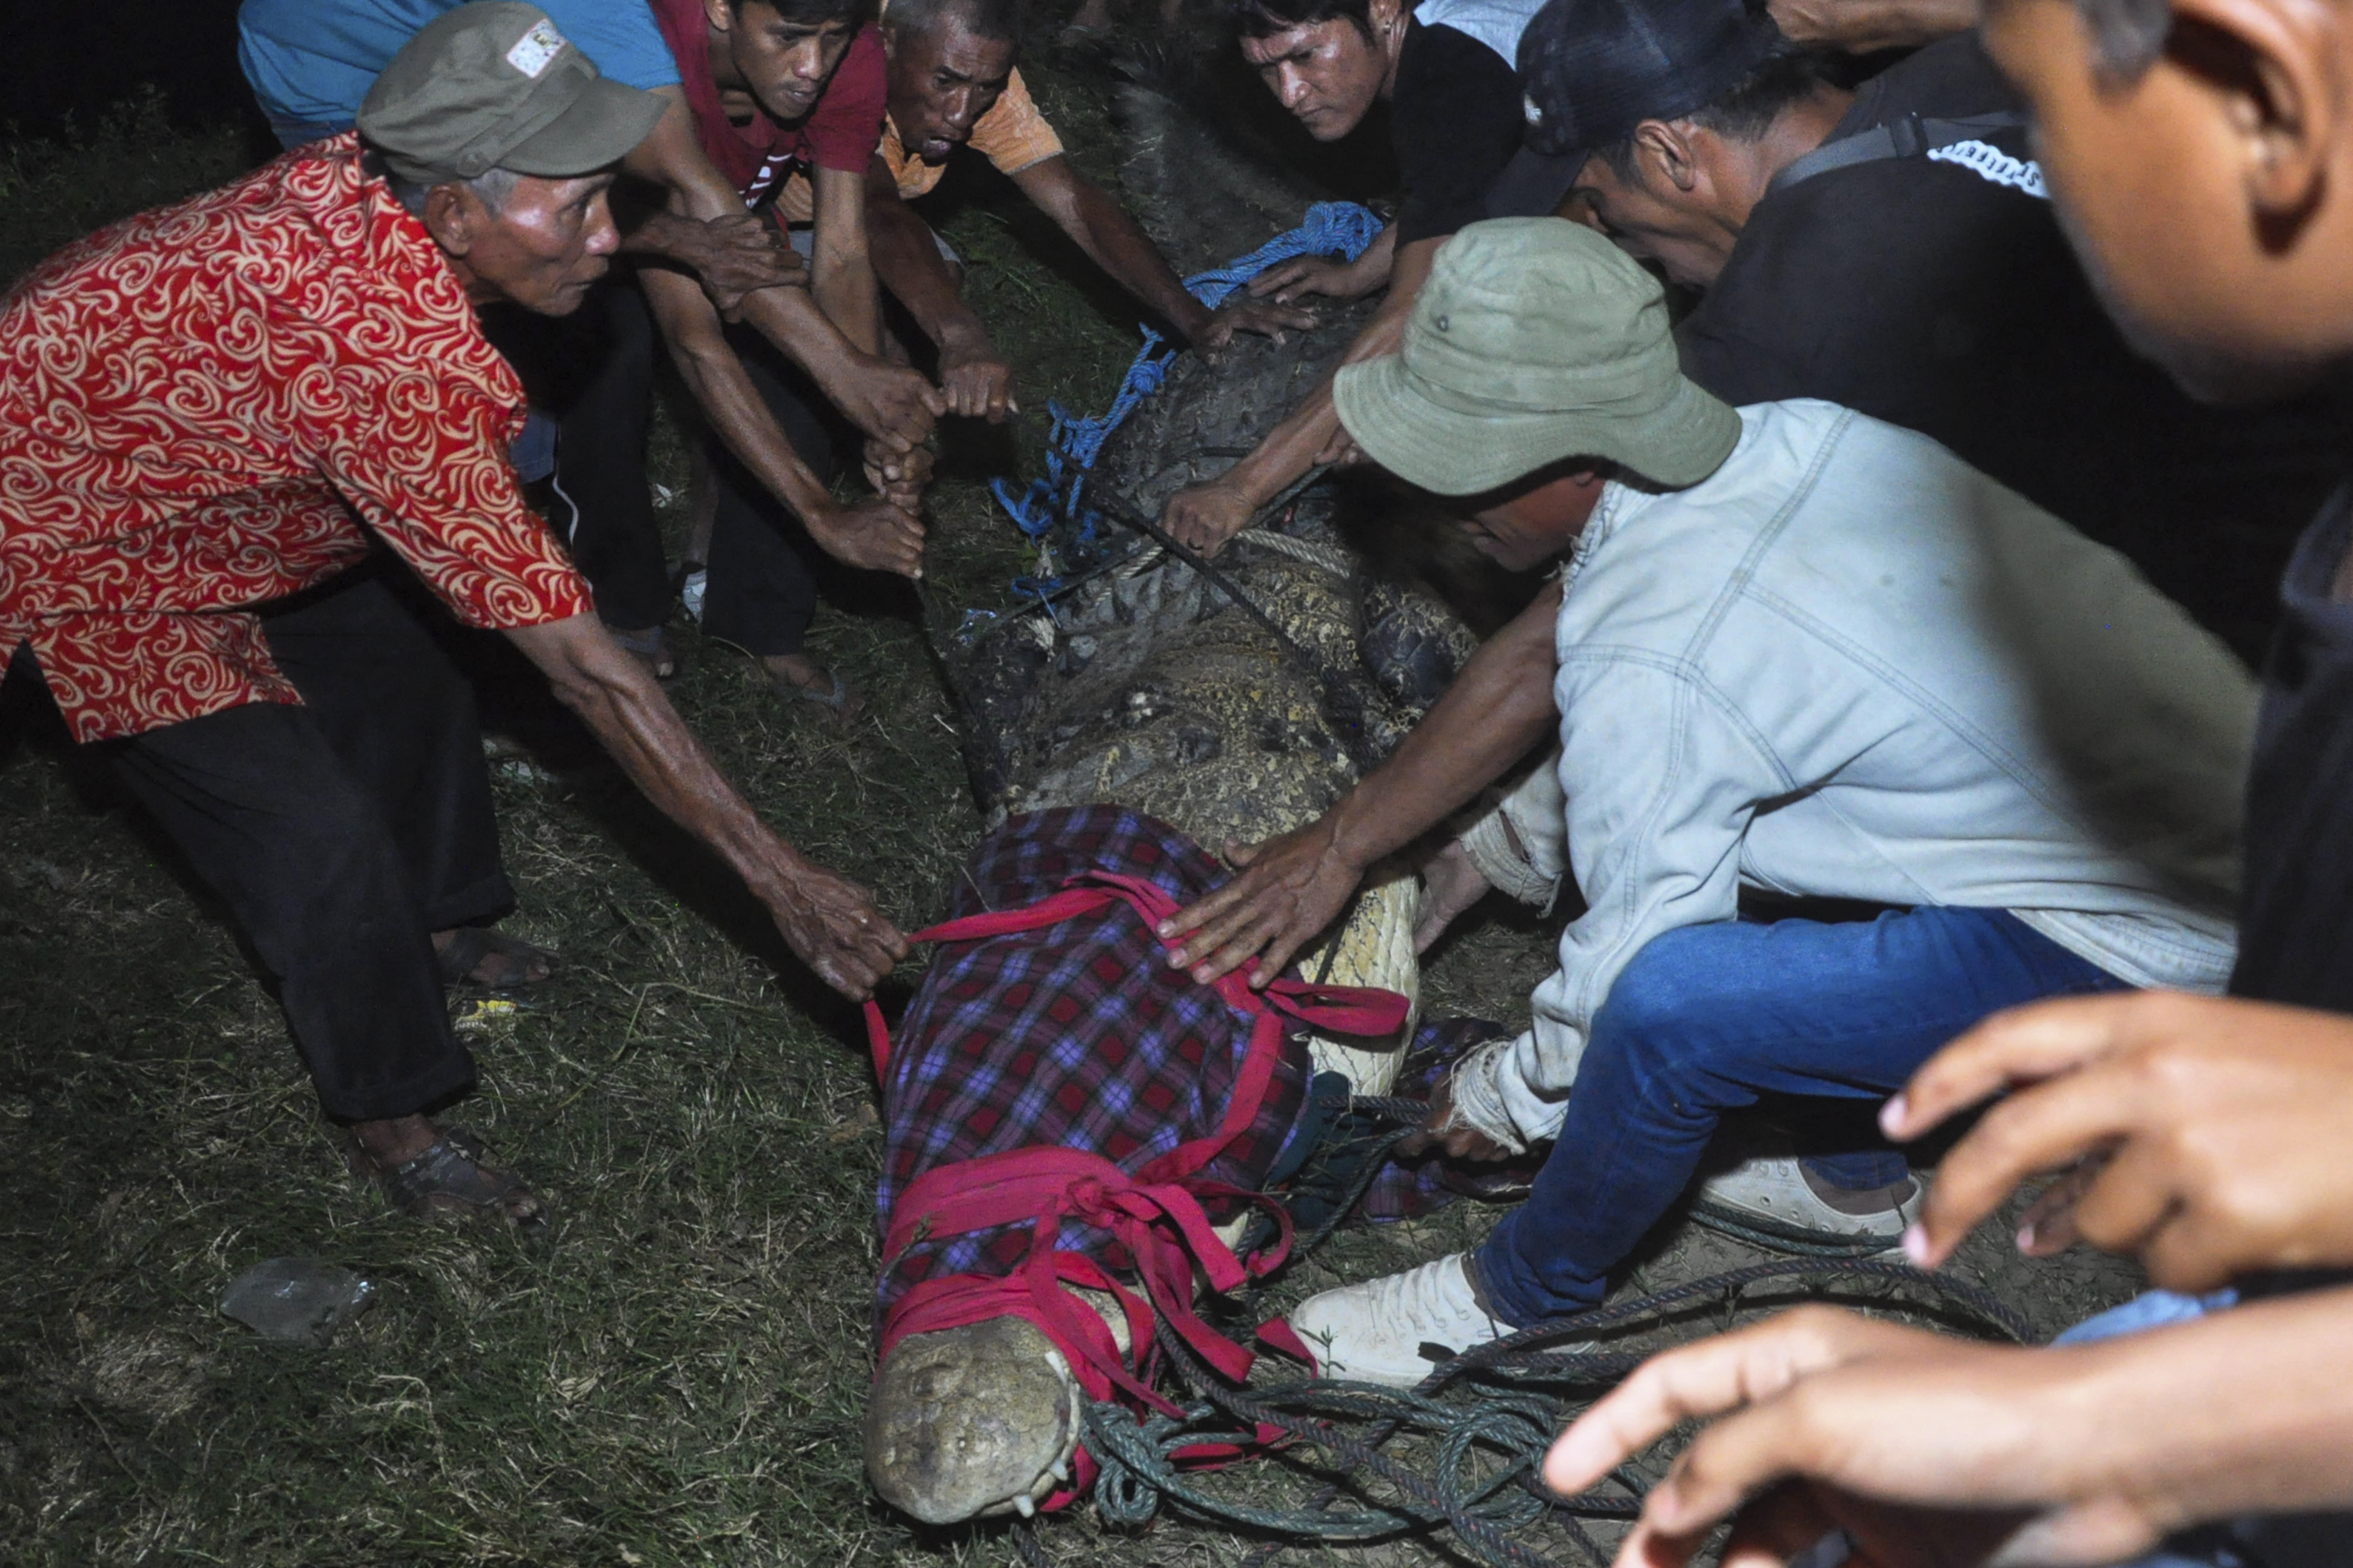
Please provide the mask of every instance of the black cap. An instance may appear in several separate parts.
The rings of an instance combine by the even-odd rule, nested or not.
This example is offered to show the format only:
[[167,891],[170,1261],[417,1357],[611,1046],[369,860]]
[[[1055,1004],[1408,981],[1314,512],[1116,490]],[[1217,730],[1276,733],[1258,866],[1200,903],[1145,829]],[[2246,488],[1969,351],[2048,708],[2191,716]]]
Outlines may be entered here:
[[1520,38],[1517,59],[1527,117],[1526,143],[1552,156],[1621,142],[1644,120],[1672,120],[1704,107],[1749,75],[1783,41],[1776,25],[1760,11],[1753,15],[1742,0],[1547,0]]

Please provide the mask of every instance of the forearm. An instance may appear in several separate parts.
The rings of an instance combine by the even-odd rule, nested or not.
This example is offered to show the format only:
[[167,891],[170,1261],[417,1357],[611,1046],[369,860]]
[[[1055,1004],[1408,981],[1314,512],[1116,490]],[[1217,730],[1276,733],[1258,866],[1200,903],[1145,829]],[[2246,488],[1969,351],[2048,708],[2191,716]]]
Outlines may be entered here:
[[1465,805],[1547,737],[1556,725],[1553,689],[1556,670],[1555,637],[1561,591],[1556,584],[1477,651],[1439,701],[1386,763],[1356,785],[1333,810],[1334,849],[1349,865],[1362,868],[1412,842]]
[[1188,342],[1198,341],[1214,313],[1187,290],[1179,278],[1134,217],[1099,187],[1079,181],[1071,220],[1062,226],[1091,258],[1132,296],[1170,323]]
[[1914,47],[1969,29],[1977,22],[1977,0],[1774,0],[1769,12],[1791,39],[1810,47],[1837,49],[1858,54],[1893,47]]
[[880,311],[874,272],[863,250],[851,257],[828,256],[822,250],[811,270],[811,293],[828,321],[849,345],[869,355],[880,352]]
[[962,299],[956,280],[923,222],[892,192],[887,195],[870,193],[867,209],[868,236],[873,268],[881,285],[896,298],[929,339],[936,345],[978,348],[989,343],[984,325]]
[[2071,1501],[2125,1499],[2168,1531],[2241,1513],[2353,1508],[2353,1287],[2253,1303],[2179,1327],[2047,1353],[2072,1363],[2051,1405],[2052,1442],[2034,1462],[2053,1467]]
[[[682,380],[722,441],[761,483],[805,521],[831,506],[830,494],[799,457],[721,331],[715,315],[697,287],[682,279],[649,273],[642,281]],[[801,291],[772,289],[751,298],[761,300]]]
[[817,277],[813,269],[809,289],[766,289],[747,297],[741,307],[741,321],[750,326],[806,373],[836,402],[831,380],[857,351],[838,328],[814,294]]
[[578,716],[633,783],[658,809],[718,854],[765,903],[787,893],[811,867],[762,822],[726,779],[647,670],[615,643],[592,615],[507,634],[546,676],[558,700]]
[[810,284],[818,305],[848,342],[869,355],[881,352],[879,297],[869,247],[866,221],[869,174],[819,166],[813,173],[814,236]]
[[[1261,506],[1306,471],[1340,430],[1328,375],[1310,396],[1223,478]],[[1343,366],[1398,353],[1406,324],[1438,242],[1424,241],[1409,247],[1393,270],[1389,293],[1342,357]],[[1384,237],[1395,235],[1394,225]]]

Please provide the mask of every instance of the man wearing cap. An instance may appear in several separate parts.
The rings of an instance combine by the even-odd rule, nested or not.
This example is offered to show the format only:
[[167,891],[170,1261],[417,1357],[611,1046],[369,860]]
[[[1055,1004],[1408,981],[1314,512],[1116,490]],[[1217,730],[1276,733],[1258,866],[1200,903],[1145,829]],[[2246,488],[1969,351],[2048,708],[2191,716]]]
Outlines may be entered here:
[[2019,101],[1971,35],[1930,45],[1850,92],[1739,0],[1553,0],[1520,42],[1532,146],[1555,154],[1608,233],[1705,296],[1678,329],[1688,373],[1732,405],[1816,396],[1933,437],[1975,467],[2132,559],[2156,584],[2253,662],[2275,617],[2275,585],[2295,531],[2336,484],[2335,438],[2353,412],[2341,390],[2269,408],[2220,410],[2197,405],[2124,341],[2069,247],[2046,195]]
[[500,301],[554,317],[576,309],[618,242],[605,200],[612,166],[662,114],[659,99],[606,80],[530,5],[494,0],[441,16],[400,52],[367,98],[359,132],[307,147],[214,193],[128,220],[63,250],[16,285],[0,315],[0,647],[36,663],[77,741],[104,746],[122,784],[226,904],[272,978],[328,1117],[345,1130],[350,1155],[403,1208],[481,1211],[528,1224],[543,1206],[524,1183],[482,1166],[471,1140],[441,1134],[426,1115],[470,1089],[476,1073],[448,1020],[433,943],[509,903],[467,691],[365,563],[376,540],[463,621],[506,633],[657,804],[739,870],[796,951],[835,987],[862,996],[905,947],[863,890],[808,863],[756,821],[653,683],[594,616],[588,586],[521,498],[506,450],[523,417],[521,386],[480,331],[476,310]]
[[[1311,1299],[1291,1319],[1335,1374],[1410,1384],[1429,1371],[1423,1342],[1461,1349],[1597,1303],[1614,1268],[1693,1179],[1720,1115],[1769,1097],[1858,1101],[1891,1091],[1940,1044],[1994,1010],[2042,996],[2154,985],[2214,991],[2230,971],[2242,774],[2253,724],[2253,684],[2232,656],[2118,558],[1917,435],[1815,400],[1730,408],[1681,375],[1658,283],[1596,233],[1555,219],[1474,225],[1442,247],[1397,355],[1345,370],[1334,389],[1343,427],[1370,461],[1457,504],[1483,551],[1519,570],[1573,550],[1561,581],[1483,648],[1398,752],[1316,824],[1236,856],[1248,870],[1164,928],[1188,933],[1171,959],[1208,977],[1250,961],[1261,984],[1337,912],[1366,867],[1435,827],[1558,725],[1561,831],[1586,911],[1563,931],[1559,970],[1535,991],[1533,1030],[1467,1057],[1435,1098],[1424,1143],[1476,1159],[1554,1142],[1532,1197],[1475,1252]],[[1743,892],[1870,902],[1884,912],[1856,921],[1744,917]]]
[[[747,213],[745,194],[707,155],[672,47],[645,0],[551,0],[550,20],[607,76],[662,96],[668,112],[625,160],[625,172],[659,188],[669,210],[639,216],[624,248],[663,255],[694,268],[702,281],[655,265],[598,289],[579,320],[560,329],[501,322],[493,335],[563,411],[563,442],[533,477],[553,460],[560,506],[553,510],[608,623],[638,655],[664,674],[673,668],[661,632],[673,595],[642,463],[652,388],[648,303],[709,424],[745,476],[743,487],[786,508],[828,552],[850,564],[908,571],[920,558],[923,531],[913,517],[882,500],[841,503],[830,494],[831,465],[807,410],[795,405],[782,418],[766,405],[743,355],[771,350],[868,438],[893,480],[917,474],[929,459],[918,454],[944,402],[918,373],[856,345],[806,288],[755,287],[761,251],[775,249],[802,283],[808,279],[765,217]],[[272,128],[289,147],[350,129],[367,89],[401,45],[455,0],[243,0],[238,15],[241,65]],[[798,679],[829,692],[835,683],[795,653]],[[746,329],[731,342],[722,317]]]

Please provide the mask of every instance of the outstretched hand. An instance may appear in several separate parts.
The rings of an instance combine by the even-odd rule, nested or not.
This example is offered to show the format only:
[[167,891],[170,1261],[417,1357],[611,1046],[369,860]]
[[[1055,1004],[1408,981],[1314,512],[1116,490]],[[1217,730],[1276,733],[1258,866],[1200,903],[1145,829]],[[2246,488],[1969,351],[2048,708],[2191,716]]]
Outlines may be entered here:
[[1342,262],[1324,258],[1303,256],[1274,264],[1254,277],[1245,287],[1250,296],[1285,304],[1316,295],[1345,301],[1358,299],[1380,287],[1388,276],[1386,266],[1377,270],[1366,263],[1378,252],[1369,251],[1356,262]]
[[886,496],[879,496],[810,516],[804,521],[813,540],[830,556],[850,566],[892,572],[915,580],[923,576],[924,533],[923,522]]
[[1250,495],[1221,478],[1180,489],[1169,499],[1161,520],[1163,528],[1181,543],[1206,558],[1216,556],[1233,536],[1247,527],[1258,505]]
[[2109,1251],[2137,1253],[2158,1284],[2182,1290],[2207,1290],[2251,1270],[2353,1264],[2353,1018],[2277,1005],[2152,992],[2049,1002],[2000,1014],[1943,1049],[1883,1110],[1883,1125],[1893,1138],[1913,1139],[1992,1094],[2014,1089],[1947,1154],[1907,1249],[1924,1268],[1937,1265],[2025,1179],[2084,1161],[2031,1209],[2018,1238],[2024,1251],[2054,1254],[2080,1238]]
[[1320,320],[1313,310],[1279,302],[1262,302],[1240,292],[1212,312],[1208,323],[1195,336],[1194,346],[1212,358],[1224,350],[1239,331],[1268,337],[1279,344],[1285,341],[1286,331],[1312,331]]
[[698,226],[703,243],[696,254],[687,257],[712,302],[728,322],[738,321],[744,296],[769,287],[807,287],[807,267],[768,219],[747,212],[704,220]]
[[1226,858],[1243,871],[1223,887],[1159,923],[1159,935],[1184,939],[1167,956],[1170,967],[1189,968],[1195,980],[1206,984],[1255,959],[1248,984],[1261,990],[1277,977],[1296,953],[1335,919],[1361,880],[1364,871],[1341,854],[1330,816],[1293,832],[1254,846],[1227,845]]
[[906,939],[877,908],[864,888],[811,865],[795,879],[766,898],[780,933],[797,954],[832,988],[854,1001],[864,1001],[910,949]]
[[1815,1305],[1653,1357],[1555,1442],[1543,1468],[1546,1483],[1563,1495],[1583,1491],[1686,1420],[1713,1420],[1645,1499],[1641,1518],[1620,1549],[1617,1568],[1682,1568],[1716,1526],[1737,1516],[1722,1568],[1780,1568],[1836,1527],[1851,1533],[1857,1568],[1972,1568],[1985,1563],[2050,1564],[2113,1562],[2152,1545],[2165,1528],[2122,1496],[2070,1496],[2067,1422],[2055,1418],[2067,1390],[2046,1352],[1972,1343]]

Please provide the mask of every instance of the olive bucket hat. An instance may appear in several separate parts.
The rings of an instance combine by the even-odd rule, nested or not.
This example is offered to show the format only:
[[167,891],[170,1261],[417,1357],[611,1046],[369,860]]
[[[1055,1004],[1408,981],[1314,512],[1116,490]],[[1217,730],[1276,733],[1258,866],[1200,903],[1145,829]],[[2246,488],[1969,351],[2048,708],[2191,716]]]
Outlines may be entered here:
[[1335,379],[1334,395],[1340,421],[1368,458],[1412,485],[1443,495],[1470,495],[1493,489],[1565,458],[1605,458],[1660,485],[1680,489],[1707,477],[1729,456],[1742,430],[1736,412],[1682,375],[1661,284],[1605,237],[1577,223],[1543,217],[1501,219],[1468,226],[1443,245],[1410,313],[1399,353],[1345,367]]
[[603,79],[591,60],[558,31],[541,9],[520,0],[478,0],[441,15],[417,33],[388,63],[367,94],[357,117],[357,128],[396,176],[423,184],[473,179],[496,167],[533,177],[568,178],[592,174],[620,160],[651,132],[666,106],[658,96]]

